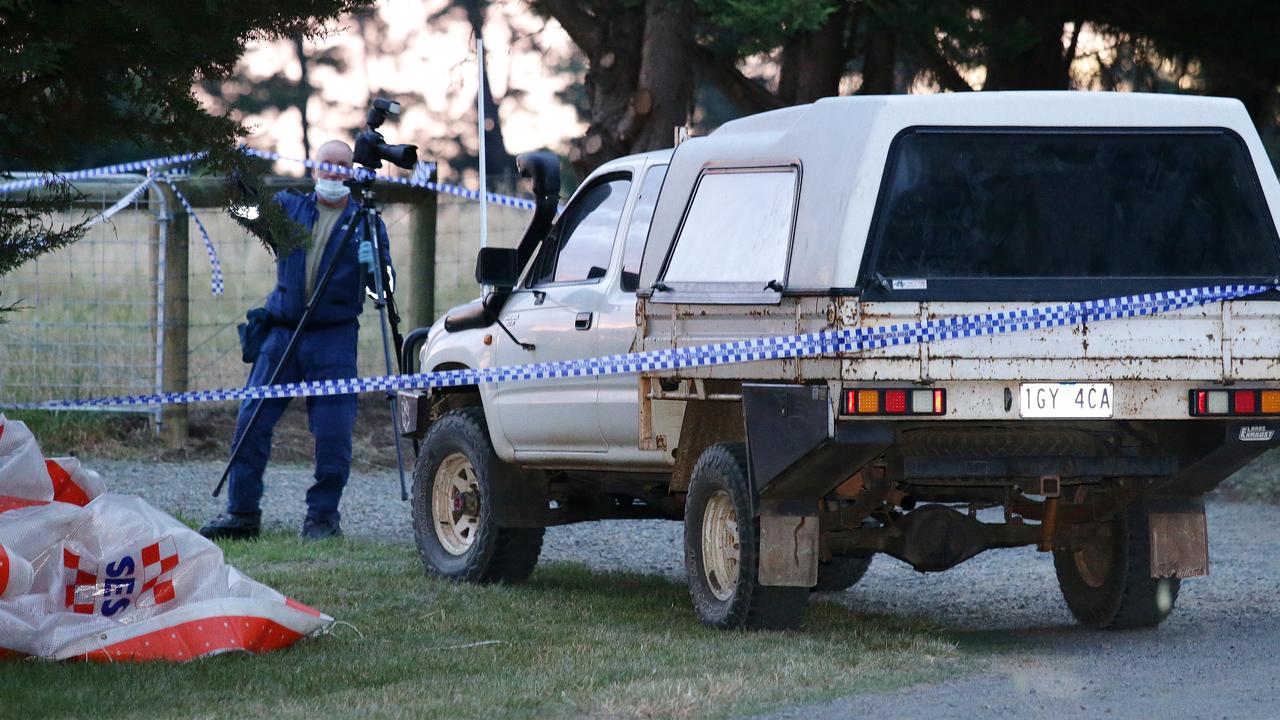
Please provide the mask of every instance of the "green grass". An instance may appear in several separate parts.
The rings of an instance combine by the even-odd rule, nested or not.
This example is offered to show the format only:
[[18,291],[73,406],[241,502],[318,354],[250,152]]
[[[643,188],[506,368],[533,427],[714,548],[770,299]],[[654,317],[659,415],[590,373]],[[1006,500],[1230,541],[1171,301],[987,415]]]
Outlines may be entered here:
[[6,419],[24,421],[38,440],[41,449],[46,458],[74,454],[81,455],[90,453],[111,457],[131,457],[146,453],[160,447],[149,428],[147,417],[136,413],[57,411],[3,410]]
[[529,584],[517,587],[460,585],[426,579],[411,547],[352,541],[309,544],[281,535],[225,547],[230,561],[254,577],[357,627],[363,637],[348,627],[267,656],[226,655],[186,664],[109,665],[14,662],[3,665],[4,717],[462,717],[513,718],[560,716],[657,717],[724,717],[862,691],[883,690],[960,673],[957,647],[937,628],[914,621],[853,614],[831,603],[813,603],[805,631],[786,633],[735,633],[710,631],[696,624],[685,588],[657,576],[592,572],[572,564],[540,567]]

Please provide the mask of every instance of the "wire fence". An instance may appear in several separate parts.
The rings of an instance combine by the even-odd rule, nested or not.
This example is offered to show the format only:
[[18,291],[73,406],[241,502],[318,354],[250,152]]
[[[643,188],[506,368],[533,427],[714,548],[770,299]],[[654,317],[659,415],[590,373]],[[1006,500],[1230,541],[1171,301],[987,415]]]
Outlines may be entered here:
[[[167,259],[162,251],[162,211],[154,190],[90,229],[81,241],[28,263],[0,279],[0,304],[18,306],[0,318],[0,404],[155,392],[167,372],[162,324],[169,310],[162,282]],[[248,367],[241,362],[237,328],[248,308],[260,306],[275,283],[275,259],[259,242],[219,209],[197,206],[195,211],[207,229],[220,257],[225,291],[219,298],[210,294],[211,271],[196,224],[188,215],[187,370],[189,389],[239,386],[245,382]],[[479,206],[474,201],[417,190],[399,201],[381,204],[397,275],[396,298],[402,311],[402,332],[432,322],[436,317],[414,317],[412,294],[433,286],[434,316],[479,294],[472,272],[479,243]],[[106,210],[143,178],[122,177],[80,188],[85,195],[78,213],[58,220],[75,221]],[[385,373],[378,320],[371,303],[367,303],[361,322],[358,369],[362,376]],[[492,206],[487,208],[489,245],[514,247],[531,215],[525,210]],[[423,243],[427,215],[434,215],[434,239]],[[430,263],[416,262],[412,254],[434,246]],[[496,180],[490,190],[510,192],[511,181]],[[414,277],[414,267],[432,277]]]

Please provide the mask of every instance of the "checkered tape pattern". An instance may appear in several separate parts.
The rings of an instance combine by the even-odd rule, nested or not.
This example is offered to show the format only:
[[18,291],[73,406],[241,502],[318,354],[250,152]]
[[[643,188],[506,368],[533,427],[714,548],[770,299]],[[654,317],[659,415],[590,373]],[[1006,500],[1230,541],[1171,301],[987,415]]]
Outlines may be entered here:
[[[37,177],[20,179],[0,184],[0,194],[4,194],[121,173],[128,173],[189,164],[204,158],[207,152],[196,152],[117,164],[62,173],[49,172]],[[477,201],[481,198],[480,192],[456,185],[431,182],[422,178],[420,172],[410,178],[376,175],[376,179],[397,184],[419,187],[440,193],[453,195]],[[241,147],[245,154],[263,159],[296,163],[305,167],[358,176],[368,171],[282,156],[278,153]],[[485,199],[490,203],[508,207],[532,210],[537,208],[532,200],[494,193],[485,193]]]
[[186,197],[167,173],[159,173],[158,178],[166,183],[187,213],[194,221],[202,237],[204,246],[211,268],[211,295],[220,296],[224,293],[224,282],[219,258],[205,226]]
[[[461,186],[444,183],[438,183],[423,179],[421,172],[415,171],[414,175],[408,178],[396,176],[373,174],[377,180],[414,187],[419,187],[439,193],[457,196],[476,201],[482,199],[479,191],[471,190]],[[364,177],[371,173],[365,170],[304,159],[286,157],[272,151],[263,151],[245,147],[241,150],[249,155],[268,160],[289,162],[303,165],[304,167],[358,177]],[[508,207],[531,210],[536,209],[536,204],[531,200],[494,193],[485,193],[485,199],[490,203]]]
[[1272,285],[1227,285],[1177,290],[1008,311],[937,319],[925,322],[761,338],[575,360],[499,367],[319,381],[243,388],[232,388],[71,401],[56,401],[12,406],[24,409],[58,409],[101,406],[132,406],[339,395],[369,392],[466,386],[490,383],[626,374],[860,352],[887,347],[1029,331],[1067,325],[1158,314],[1195,306],[1243,298],[1272,290]]
[[110,165],[62,173],[48,172],[40,176],[0,183],[0,194],[27,190],[90,179],[107,175],[140,172],[162,167],[188,164],[202,159],[207,153],[197,152]]

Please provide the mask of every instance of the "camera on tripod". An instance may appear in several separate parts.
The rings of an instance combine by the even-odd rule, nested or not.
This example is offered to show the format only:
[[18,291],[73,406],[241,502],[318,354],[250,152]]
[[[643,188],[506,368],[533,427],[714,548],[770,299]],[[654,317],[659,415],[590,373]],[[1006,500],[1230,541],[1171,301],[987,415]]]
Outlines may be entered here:
[[383,98],[377,98],[372,102],[366,118],[366,128],[356,136],[353,157],[353,163],[369,168],[381,168],[383,160],[404,169],[412,169],[417,161],[417,146],[406,144],[387,144],[383,135],[376,130],[389,117],[398,117],[401,110],[401,103]]

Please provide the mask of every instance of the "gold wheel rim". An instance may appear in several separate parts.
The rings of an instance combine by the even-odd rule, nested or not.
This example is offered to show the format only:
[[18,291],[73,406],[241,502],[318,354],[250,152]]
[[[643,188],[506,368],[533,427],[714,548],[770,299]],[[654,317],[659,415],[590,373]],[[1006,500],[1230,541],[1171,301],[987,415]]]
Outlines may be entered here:
[[704,576],[713,595],[720,601],[727,601],[734,593],[738,579],[740,550],[736,513],[727,491],[719,490],[712,495],[705,508],[702,526],[702,551]]
[[456,556],[464,555],[472,546],[479,528],[479,493],[478,480],[474,469],[467,457],[459,452],[445,458],[435,473],[432,492],[432,517],[436,535],[443,548],[449,553]]

